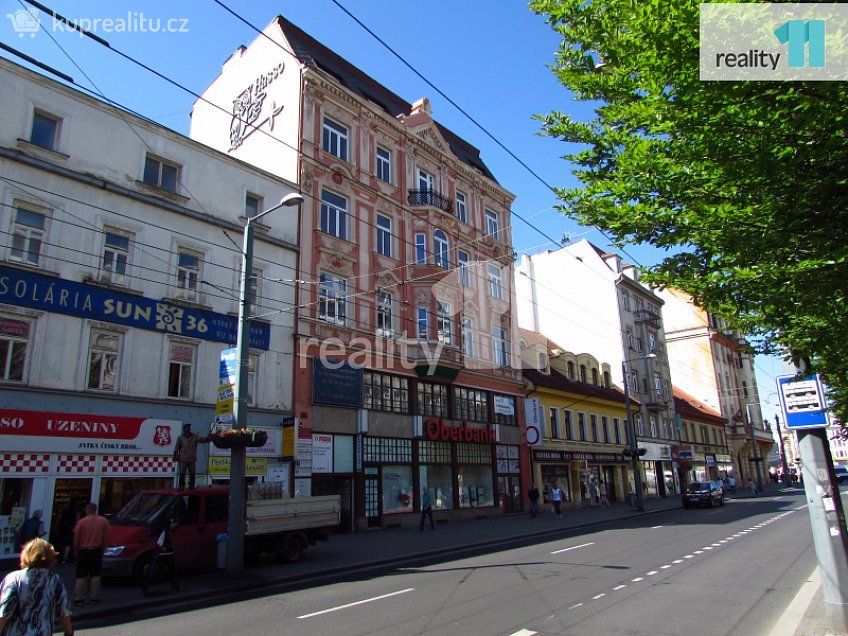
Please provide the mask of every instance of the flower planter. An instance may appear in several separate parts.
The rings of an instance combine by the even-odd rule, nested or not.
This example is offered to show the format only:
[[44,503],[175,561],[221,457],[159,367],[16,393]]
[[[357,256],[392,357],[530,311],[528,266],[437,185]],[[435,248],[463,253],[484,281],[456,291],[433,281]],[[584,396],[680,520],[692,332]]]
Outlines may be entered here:
[[212,443],[218,448],[253,447],[261,447],[266,443],[268,436],[265,431],[255,431],[251,433],[225,434],[212,434],[210,437]]

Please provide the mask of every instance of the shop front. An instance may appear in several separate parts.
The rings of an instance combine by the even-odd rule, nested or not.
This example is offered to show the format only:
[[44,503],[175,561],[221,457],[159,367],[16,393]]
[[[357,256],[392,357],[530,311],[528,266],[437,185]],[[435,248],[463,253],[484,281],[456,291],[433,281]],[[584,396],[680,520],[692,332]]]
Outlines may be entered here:
[[590,505],[591,482],[598,484],[602,479],[607,485],[608,500],[612,502],[624,500],[627,484],[626,463],[622,455],[615,453],[586,452],[532,448],[532,457],[534,469],[533,478],[542,496],[542,504],[551,504],[551,491],[556,483],[563,492],[564,507],[577,507],[583,505]]
[[672,447],[666,444],[647,442],[640,440],[639,445],[640,449],[645,449],[645,453],[639,460],[644,469],[643,490],[644,496],[668,496],[680,491],[675,474],[675,466],[672,460]]
[[[0,409],[0,468],[2,472],[0,479],[0,537],[7,538],[21,515],[28,516],[36,509],[44,510],[43,518],[51,540],[61,544],[68,536],[62,536],[61,519],[72,520],[87,502],[95,501],[106,516],[118,511],[140,489],[173,485],[174,474],[173,449],[181,427],[181,421],[171,420],[9,409]],[[16,546],[11,540],[0,545],[0,555],[13,554]]]

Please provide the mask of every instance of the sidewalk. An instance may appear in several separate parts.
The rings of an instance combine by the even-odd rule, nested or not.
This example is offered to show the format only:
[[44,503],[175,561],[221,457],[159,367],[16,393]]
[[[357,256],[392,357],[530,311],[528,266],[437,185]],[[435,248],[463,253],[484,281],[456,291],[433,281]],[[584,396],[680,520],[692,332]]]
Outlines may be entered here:
[[[272,560],[258,564],[245,564],[245,575],[235,581],[220,570],[180,578],[181,594],[172,593],[167,583],[151,587],[149,597],[145,598],[139,588],[128,582],[105,579],[100,604],[74,607],[74,622],[82,629],[88,621],[150,610],[179,610],[179,606],[192,601],[210,601],[273,586],[305,581],[311,578],[360,572],[422,559],[448,556],[464,550],[477,550],[557,533],[564,529],[588,528],[607,521],[645,517],[681,506],[679,496],[646,499],[644,512],[637,512],[627,504],[619,503],[606,508],[590,507],[564,511],[562,520],[547,511],[531,519],[527,513],[464,522],[438,523],[435,531],[411,529],[380,529],[353,534],[334,535],[329,541],[307,549],[301,561],[295,564],[279,564]],[[783,624],[804,619],[810,624],[801,631],[788,632],[786,636],[831,636],[824,628],[824,611],[814,611],[822,604],[820,592],[807,606],[795,607],[794,616],[784,616]],[[70,594],[74,584],[74,565],[57,566]],[[18,565],[8,560],[0,563],[3,574]],[[730,499],[746,499],[747,493],[740,492]],[[777,494],[777,488],[769,488],[762,495]]]

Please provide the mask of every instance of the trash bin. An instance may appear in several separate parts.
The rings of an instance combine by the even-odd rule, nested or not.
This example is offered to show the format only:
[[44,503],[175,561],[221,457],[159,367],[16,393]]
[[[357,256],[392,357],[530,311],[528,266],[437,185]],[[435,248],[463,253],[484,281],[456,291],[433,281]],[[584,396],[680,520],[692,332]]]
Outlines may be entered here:
[[221,533],[216,536],[217,550],[216,567],[223,570],[226,566],[226,559],[228,539],[228,533]]

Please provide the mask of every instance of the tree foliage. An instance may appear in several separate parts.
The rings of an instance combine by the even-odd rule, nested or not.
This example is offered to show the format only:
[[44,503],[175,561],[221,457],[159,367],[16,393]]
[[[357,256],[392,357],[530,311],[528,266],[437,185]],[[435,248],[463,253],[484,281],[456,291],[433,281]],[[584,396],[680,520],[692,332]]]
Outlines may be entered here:
[[693,294],[699,304],[730,321],[765,353],[780,353],[811,360],[814,370],[824,373],[838,413],[844,423],[848,401],[848,201],[847,84],[843,82],[706,82],[699,79],[699,3],[679,0],[535,0],[529,7],[543,16],[563,40],[551,68],[576,100],[593,102],[595,116],[584,122],[562,111],[540,116],[544,133],[573,144],[564,158],[572,162],[583,187],[557,189],[563,211],[575,220],[607,230],[619,244],[648,244],[669,250],[662,263],[645,269],[653,284],[677,287]]

